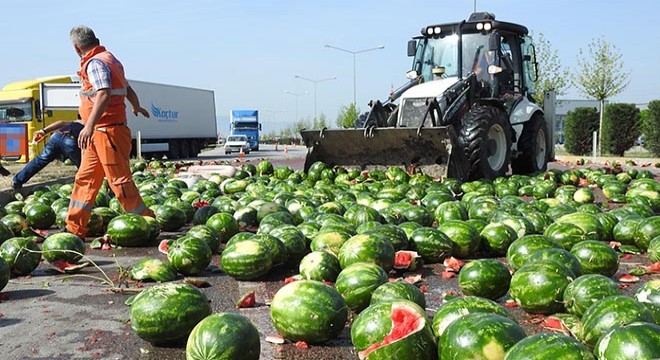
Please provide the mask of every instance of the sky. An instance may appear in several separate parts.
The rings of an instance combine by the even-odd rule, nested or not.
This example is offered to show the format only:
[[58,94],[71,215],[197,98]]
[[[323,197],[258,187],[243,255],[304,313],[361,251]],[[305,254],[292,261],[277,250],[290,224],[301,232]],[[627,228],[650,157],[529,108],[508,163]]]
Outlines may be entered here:
[[[91,27],[104,45],[122,61],[129,79],[214,90],[220,133],[228,130],[228,116],[231,109],[259,109],[264,132],[278,131],[299,119],[312,119],[315,112],[326,116],[330,124],[335,124],[339,109],[353,102],[353,55],[326,47],[326,44],[353,51],[369,49],[383,45],[383,49],[356,54],[357,105],[364,112],[370,99],[386,99],[390,89],[406,83],[405,73],[412,65],[406,54],[407,41],[427,25],[459,21],[467,18],[474,9],[475,0],[438,0],[429,2],[382,0],[320,0],[240,1],[206,0],[167,1],[145,0],[82,3],[66,0],[3,0],[3,50],[0,59],[0,87],[14,81],[54,75],[73,74],[78,70],[79,61],[67,37],[72,26],[83,24]],[[526,0],[476,0],[477,11],[490,11],[500,20],[523,24],[535,34],[542,33],[559,53],[562,64],[572,70],[577,68],[577,55],[580,49],[586,49],[593,38],[602,36],[623,54],[624,70],[630,73],[630,82],[625,91],[611,101],[643,104],[660,97],[660,46],[660,28],[657,24],[660,2],[656,0]],[[574,88],[564,98],[584,98]],[[312,80],[335,79],[315,82],[299,79],[295,75]]]

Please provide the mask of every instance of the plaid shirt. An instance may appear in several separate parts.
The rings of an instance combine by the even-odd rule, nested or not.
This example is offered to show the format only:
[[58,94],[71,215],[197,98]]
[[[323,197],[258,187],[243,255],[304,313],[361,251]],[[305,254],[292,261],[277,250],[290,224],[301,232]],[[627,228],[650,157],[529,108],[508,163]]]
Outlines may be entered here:
[[111,71],[107,65],[100,60],[96,59],[91,59],[88,63],[86,70],[90,83],[94,90],[109,89],[111,88]]

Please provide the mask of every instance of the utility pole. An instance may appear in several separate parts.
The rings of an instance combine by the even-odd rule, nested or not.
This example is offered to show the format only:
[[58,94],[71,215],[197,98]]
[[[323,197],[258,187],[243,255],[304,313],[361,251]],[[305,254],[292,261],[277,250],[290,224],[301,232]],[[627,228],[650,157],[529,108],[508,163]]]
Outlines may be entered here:
[[311,79],[297,75],[293,76],[295,78],[311,82],[314,84],[314,120],[318,119],[317,118],[317,83],[322,82],[336,79],[336,76],[334,76],[329,78],[319,79],[317,80]]
[[326,44],[325,47],[330,48],[344,52],[349,53],[353,55],[353,103],[357,108],[356,99],[356,54],[377,50],[384,49],[384,46],[382,45],[375,47],[361,50],[353,51],[330,45]]

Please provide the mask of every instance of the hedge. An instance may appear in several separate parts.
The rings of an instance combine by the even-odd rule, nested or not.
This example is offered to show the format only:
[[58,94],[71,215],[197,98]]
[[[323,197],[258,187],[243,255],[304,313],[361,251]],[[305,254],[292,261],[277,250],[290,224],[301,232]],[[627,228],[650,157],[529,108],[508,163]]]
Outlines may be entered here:
[[642,121],[641,127],[641,131],[644,141],[644,147],[656,157],[660,157],[660,100],[655,100],[650,102],[649,103],[647,112]]
[[603,122],[602,147],[602,153],[611,154],[617,156],[624,156],[625,151],[633,147],[640,134],[640,111],[634,104],[614,103],[606,106]]
[[599,126],[599,113],[595,107],[579,107],[568,113],[564,123],[564,145],[567,152],[574,155],[586,155],[592,152],[592,137],[593,131],[597,131]]

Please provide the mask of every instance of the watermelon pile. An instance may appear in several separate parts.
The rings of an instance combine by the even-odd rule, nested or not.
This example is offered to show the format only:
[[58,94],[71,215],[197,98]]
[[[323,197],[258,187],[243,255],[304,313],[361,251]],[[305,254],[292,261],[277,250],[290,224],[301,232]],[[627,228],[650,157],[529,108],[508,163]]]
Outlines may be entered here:
[[[593,358],[621,358],[628,345],[636,349],[639,359],[657,357],[660,286],[653,279],[660,270],[660,225],[660,185],[648,170],[624,172],[624,177],[599,169],[550,170],[533,176],[515,175],[484,181],[461,182],[454,179],[438,179],[397,168],[366,171],[330,167],[318,161],[306,172],[263,161],[256,165],[244,164],[232,177],[221,175],[177,179],[174,165],[163,161],[135,168],[134,178],[145,203],[154,211],[155,219],[124,212],[110,193],[102,191],[89,226],[115,247],[158,248],[132,265],[129,276],[138,281],[156,281],[133,300],[130,310],[131,325],[138,336],[157,345],[186,344],[188,358],[208,358],[211,349],[224,358],[258,358],[263,344],[253,324],[241,314],[222,312],[213,315],[204,291],[179,281],[184,277],[217,274],[243,282],[263,280],[286,282],[270,298],[270,320],[283,342],[329,346],[350,326],[350,338],[360,359],[411,358],[418,359],[459,358],[524,359]],[[40,249],[33,229],[52,229],[66,214],[67,187],[52,186],[5,205],[0,223],[0,285],[5,286],[10,275],[30,275],[42,259],[75,265],[86,251],[83,240],[62,232],[47,236]],[[630,275],[620,264],[640,253],[646,261]],[[529,333],[521,317],[541,323],[542,334]],[[425,278],[434,274],[445,284],[436,289]],[[443,298],[436,308],[428,309],[430,296]],[[179,322],[180,313],[190,314]]]

